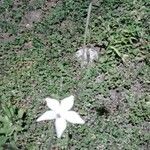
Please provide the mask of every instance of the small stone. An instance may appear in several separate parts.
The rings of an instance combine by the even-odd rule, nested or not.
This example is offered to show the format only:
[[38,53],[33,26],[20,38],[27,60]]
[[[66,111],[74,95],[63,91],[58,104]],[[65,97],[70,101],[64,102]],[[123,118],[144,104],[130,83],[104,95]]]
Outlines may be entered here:
[[26,28],[28,29],[32,28],[32,24],[26,24]]

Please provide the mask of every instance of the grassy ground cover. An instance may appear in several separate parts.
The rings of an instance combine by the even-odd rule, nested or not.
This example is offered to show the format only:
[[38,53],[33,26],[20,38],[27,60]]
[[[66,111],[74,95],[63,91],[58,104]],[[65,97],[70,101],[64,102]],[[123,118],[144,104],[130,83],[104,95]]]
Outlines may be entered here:
[[[0,149],[10,150],[14,149],[29,150],[46,150],[50,149],[59,150],[110,150],[148,150],[150,137],[149,133],[150,129],[149,117],[150,113],[149,79],[150,75],[149,58],[150,41],[149,16],[150,12],[149,7],[150,3],[146,0],[93,0],[92,8],[87,39],[87,43],[92,45],[98,49],[99,58],[94,62],[85,68],[81,67],[80,63],[75,56],[76,51],[83,45],[85,27],[88,7],[90,2],[89,0],[24,0],[20,1],[16,0],[2,0],[0,3],[0,40],[1,62],[1,74],[0,129]],[[37,123],[36,120],[44,111],[48,109],[43,99],[48,96],[58,99],[64,98],[72,94],[76,96],[74,110],[78,111],[82,117],[87,122],[83,125],[69,125],[62,138],[57,140],[54,132],[53,121]]]

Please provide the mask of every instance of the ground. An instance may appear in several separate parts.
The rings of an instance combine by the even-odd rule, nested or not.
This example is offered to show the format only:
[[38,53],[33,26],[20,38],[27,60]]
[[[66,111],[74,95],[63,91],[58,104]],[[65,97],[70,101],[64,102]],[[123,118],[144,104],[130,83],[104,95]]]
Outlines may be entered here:
[[[113,150],[148,150],[150,137],[149,133],[150,129],[149,117],[150,115],[150,98],[149,94],[150,72],[149,60],[150,38],[149,17],[150,11],[148,7],[150,4],[147,0],[93,0],[89,26],[89,31],[87,37],[87,45],[91,45],[98,49],[98,59],[91,63],[83,67],[77,59],[75,55],[79,48],[83,46],[84,34],[88,7],[90,2],[89,0],[82,0],[78,1],[70,0],[33,0],[29,1],[9,0],[0,0],[0,40],[1,62],[1,81],[0,124],[0,149],[9,150],[50,150]],[[57,99],[62,99],[73,94],[75,98],[74,110],[78,112],[86,122],[84,125],[75,125],[69,124],[61,139],[57,139],[53,125],[54,121],[49,121],[37,123],[36,120],[42,113],[48,109],[44,100],[48,96]]]

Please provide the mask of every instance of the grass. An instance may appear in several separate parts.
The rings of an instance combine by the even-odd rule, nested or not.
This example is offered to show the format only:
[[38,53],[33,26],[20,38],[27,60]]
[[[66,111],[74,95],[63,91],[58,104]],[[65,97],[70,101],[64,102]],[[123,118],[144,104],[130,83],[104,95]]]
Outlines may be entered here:
[[[109,0],[93,2],[89,27],[89,35],[86,43],[93,44],[100,49],[99,54],[99,59],[84,70],[80,67],[80,63],[75,59],[75,53],[79,47],[83,46],[85,26],[86,23],[87,11],[90,1],[84,0],[80,1],[66,0],[55,2],[49,2],[45,0],[31,1],[16,1],[8,0],[0,2],[0,30],[1,34],[0,38],[1,62],[1,80],[0,125],[0,144],[1,149],[43,150],[52,149],[98,150],[102,149],[144,150],[148,150],[150,137],[148,133],[149,129],[150,102],[149,91],[149,74],[150,70],[149,63],[149,27],[148,18],[149,12],[147,0],[134,1],[128,0],[121,1],[117,0]],[[48,96],[61,99],[72,94],[76,96],[74,109],[77,110],[86,122],[85,125],[79,126],[69,125],[65,133],[63,138],[58,140],[55,136],[53,122],[40,123],[36,123],[36,119],[47,109],[43,99]],[[32,18],[26,18],[28,12],[30,15],[32,11],[36,12],[38,19],[33,19],[37,16],[29,16]],[[43,13],[38,16],[40,10]]]

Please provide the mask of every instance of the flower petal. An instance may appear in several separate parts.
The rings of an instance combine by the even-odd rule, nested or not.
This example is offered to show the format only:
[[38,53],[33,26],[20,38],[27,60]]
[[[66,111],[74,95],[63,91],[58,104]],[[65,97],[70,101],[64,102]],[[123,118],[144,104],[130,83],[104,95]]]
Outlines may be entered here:
[[61,102],[61,109],[66,110],[66,111],[71,109],[73,107],[74,101],[74,96],[72,95],[68,97],[63,99]]
[[85,122],[80,116],[79,114],[74,111],[66,111],[68,112],[64,112],[63,114],[64,120],[65,118],[68,122],[72,123],[76,124],[74,123],[80,124],[84,124]]
[[56,111],[60,109],[60,104],[58,100],[54,99],[48,97],[48,98],[45,99],[47,103],[48,107],[54,111]]
[[50,120],[56,118],[56,113],[53,111],[47,111],[37,119],[38,123],[40,121],[46,120]]
[[62,134],[66,128],[67,124],[65,120],[62,118],[57,118],[55,122],[55,126],[58,139],[59,138],[63,135]]

